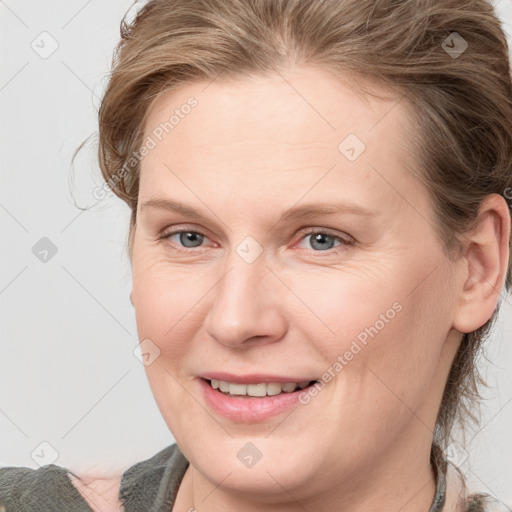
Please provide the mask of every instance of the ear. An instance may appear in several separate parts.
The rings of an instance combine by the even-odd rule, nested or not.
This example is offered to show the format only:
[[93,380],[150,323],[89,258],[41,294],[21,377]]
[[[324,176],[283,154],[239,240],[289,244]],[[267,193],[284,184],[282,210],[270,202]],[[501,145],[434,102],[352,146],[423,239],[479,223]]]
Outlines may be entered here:
[[466,235],[463,250],[464,279],[461,290],[458,307],[455,317],[453,328],[462,333],[470,333],[483,325],[490,319],[496,308],[498,300],[506,278],[509,260],[510,214],[508,206],[504,198],[497,194],[491,194],[484,199],[479,210],[476,224],[473,230]]

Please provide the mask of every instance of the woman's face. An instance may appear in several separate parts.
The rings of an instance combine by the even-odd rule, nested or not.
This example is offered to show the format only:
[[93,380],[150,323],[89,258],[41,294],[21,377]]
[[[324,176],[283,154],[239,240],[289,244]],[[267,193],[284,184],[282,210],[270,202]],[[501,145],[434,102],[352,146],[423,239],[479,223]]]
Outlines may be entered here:
[[[141,164],[139,200],[133,250],[133,302],[143,351],[148,353],[145,369],[159,409],[177,441],[198,474],[215,486],[274,499],[286,492],[298,499],[342,485],[353,491],[405,456],[412,468],[427,460],[438,406],[459,336],[452,328],[457,299],[454,284],[460,273],[456,264],[447,259],[434,230],[433,210],[425,187],[406,166],[414,167],[409,140],[414,128],[405,101],[365,99],[352,88],[326,72],[310,66],[256,79],[188,84],[159,98],[146,121],[144,139],[150,149]],[[232,393],[271,394],[266,397],[228,396],[208,384],[211,379],[224,381]],[[316,380],[319,384],[291,392],[292,385]]]

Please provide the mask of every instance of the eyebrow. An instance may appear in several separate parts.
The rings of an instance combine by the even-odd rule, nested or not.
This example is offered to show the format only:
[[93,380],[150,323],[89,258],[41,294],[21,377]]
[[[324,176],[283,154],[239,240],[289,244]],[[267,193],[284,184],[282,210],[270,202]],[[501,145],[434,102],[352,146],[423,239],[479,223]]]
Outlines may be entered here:
[[[305,220],[316,217],[334,215],[345,213],[349,213],[364,216],[375,216],[378,212],[374,209],[366,208],[351,202],[341,202],[339,203],[331,203],[307,204],[291,208],[285,211],[280,218],[278,222],[296,220]],[[206,216],[199,211],[180,202],[168,199],[160,198],[155,198],[144,202],[141,206],[141,211],[148,208],[152,208],[161,209],[174,212],[198,220],[207,220]]]

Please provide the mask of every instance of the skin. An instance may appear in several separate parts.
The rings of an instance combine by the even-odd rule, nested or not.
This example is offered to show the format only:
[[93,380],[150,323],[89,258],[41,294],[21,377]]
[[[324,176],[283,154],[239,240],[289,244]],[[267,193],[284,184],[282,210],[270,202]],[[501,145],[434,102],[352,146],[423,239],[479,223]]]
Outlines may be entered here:
[[[429,459],[434,425],[446,379],[462,334],[478,328],[493,314],[503,282],[508,259],[509,213],[504,199],[490,195],[481,207],[481,219],[474,231],[466,235],[460,256],[449,259],[434,228],[432,203],[425,187],[411,171],[415,165],[408,138],[415,126],[405,100],[365,98],[353,83],[311,66],[294,68],[267,76],[187,84],[163,94],[153,106],[145,124],[145,137],[193,95],[199,104],[142,160],[137,218],[132,255],[133,287],[131,294],[140,340],[150,339],[161,354],[145,368],[157,405],[190,465],[180,487],[174,510],[182,512],[194,506],[198,512],[264,511],[429,511],[436,485]],[[267,420],[249,423],[231,421],[209,409],[200,392],[198,374],[207,371],[315,376],[319,379],[365,328],[373,325],[396,302],[402,309],[311,401]],[[374,211],[370,216],[351,212],[278,222],[282,214],[291,207],[342,201]],[[202,212],[204,220],[142,204],[156,198],[177,200]],[[349,161],[337,148],[349,133],[356,134],[367,148],[355,161]],[[264,250],[251,264],[238,255],[237,246],[250,235]],[[262,457],[251,469],[242,464],[236,454],[249,440],[260,450]],[[202,233],[194,244],[176,234],[164,239],[171,229]],[[305,228],[343,238],[344,242],[328,237],[319,243]]]
[[119,491],[121,480],[121,476],[106,478],[93,478],[83,475],[80,477],[69,473],[68,475],[71,481],[82,497],[89,505],[93,512],[119,512]]

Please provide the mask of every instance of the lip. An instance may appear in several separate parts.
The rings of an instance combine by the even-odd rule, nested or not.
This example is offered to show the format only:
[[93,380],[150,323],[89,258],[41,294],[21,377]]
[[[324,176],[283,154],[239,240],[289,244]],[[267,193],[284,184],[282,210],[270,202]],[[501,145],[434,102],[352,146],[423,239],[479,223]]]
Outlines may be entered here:
[[211,379],[226,381],[230,383],[250,384],[269,383],[275,382],[278,383],[288,383],[293,382],[297,383],[305,381],[309,381],[318,380],[318,377],[288,377],[276,375],[264,374],[253,374],[237,375],[224,372],[207,372],[198,376],[207,380],[213,380]]
[[[209,408],[215,412],[235,422],[242,423],[255,423],[264,421],[271,417],[276,416],[300,404],[299,399],[299,394],[308,390],[308,387],[288,393],[282,393],[278,395],[263,397],[232,397],[212,388],[209,382],[203,378],[197,378],[198,382],[205,401]],[[279,381],[273,375],[271,380],[261,380],[262,375],[258,376],[246,376],[246,382],[233,380],[232,382],[246,383],[279,382],[300,382],[288,379]],[[231,381],[224,378],[212,377],[221,380]],[[257,377],[259,380],[253,380]]]

